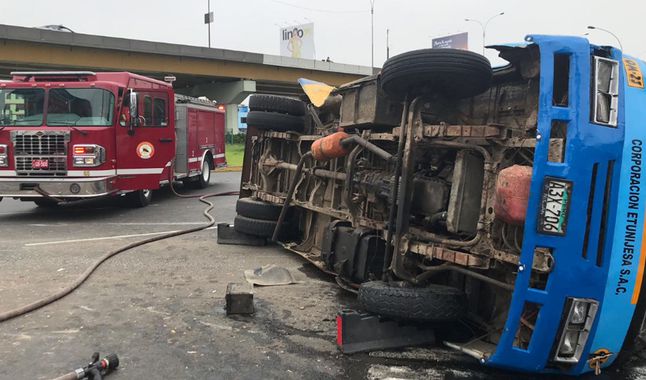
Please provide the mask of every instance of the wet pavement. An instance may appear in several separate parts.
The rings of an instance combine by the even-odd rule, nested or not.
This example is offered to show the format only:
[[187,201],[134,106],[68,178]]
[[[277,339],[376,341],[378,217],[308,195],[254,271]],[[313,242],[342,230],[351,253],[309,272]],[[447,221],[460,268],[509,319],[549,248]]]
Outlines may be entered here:
[[[27,315],[0,324],[0,379],[50,379],[86,364],[92,352],[117,353],[121,360],[120,369],[109,379],[254,379],[258,378],[305,379],[351,378],[356,379],[504,379],[535,378],[482,368],[475,360],[442,347],[420,348],[346,356],[340,353],[335,346],[335,315],[340,309],[357,308],[355,297],[338,288],[335,282],[299,257],[274,246],[252,247],[216,245],[214,229],[150,244],[116,256],[100,267],[80,289],[59,301]],[[95,201],[53,209],[40,209],[29,203],[5,199],[0,204],[0,312],[25,304],[59,289],[75,278],[94,260],[108,251],[157,233],[195,227],[205,221],[201,214],[205,206],[194,199],[178,199],[166,188],[155,193],[153,204],[145,209],[128,209],[118,199]],[[293,285],[255,288],[256,313],[252,316],[225,317],[224,296],[228,282],[243,282],[243,271],[268,264],[293,268],[301,281]],[[646,364],[635,361],[630,367],[606,371],[600,378],[646,379]],[[238,190],[239,173],[220,173],[213,176],[209,192]],[[216,207],[213,213],[218,222],[230,222],[234,218],[236,197],[215,198]]]

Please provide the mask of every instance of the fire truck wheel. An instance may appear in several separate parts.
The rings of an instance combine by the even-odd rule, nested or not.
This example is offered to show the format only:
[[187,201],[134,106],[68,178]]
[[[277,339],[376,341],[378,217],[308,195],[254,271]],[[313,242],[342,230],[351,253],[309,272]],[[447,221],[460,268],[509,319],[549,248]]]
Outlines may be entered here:
[[464,317],[467,309],[465,293],[460,290],[452,287],[433,284],[420,288],[393,286],[380,281],[366,282],[360,286],[358,298],[365,309],[373,313],[392,318],[422,321],[432,321],[436,322],[451,321]]
[[236,211],[239,215],[250,218],[274,221],[278,220],[280,213],[282,209],[282,205],[270,203],[249,198],[240,198],[236,204]]
[[245,234],[252,235],[260,237],[272,237],[274,230],[276,226],[276,221],[264,220],[251,218],[239,215],[234,218],[234,230]]
[[422,49],[404,53],[390,58],[385,62],[381,71],[381,86],[386,93],[395,98],[403,98],[407,93],[411,96],[423,94],[439,94],[456,99],[471,97],[484,92],[490,85],[493,73],[489,60],[481,55],[473,52],[454,49]]
[[205,159],[202,163],[201,173],[195,183],[195,186],[201,189],[207,188],[209,186],[211,175],[211,167],[208,159]]
[[42,198],[44,199],[38,199],[34,200],[34,202],[37,207],[44,208],[53,208],[58,206],[59,204],[58,202],[48,199]]
[[146,189],[144,190],[139,190],[130,192],[126,194],[126,200],[129,206],[137,208],[147,207],[152,201],[152,191]]
[[255,94],[249,98],[249,109],[252,111],[262,111],[282,113],[298,116],[303,116],[306,110],[305,103],[297,99],[279,96]]
[[267,129],[277,131],[288,131],[301,132],[304,128],[304,120],[302,116],[296,116],[274,112],[250,111],[247,116],[247,125],[261,129]]

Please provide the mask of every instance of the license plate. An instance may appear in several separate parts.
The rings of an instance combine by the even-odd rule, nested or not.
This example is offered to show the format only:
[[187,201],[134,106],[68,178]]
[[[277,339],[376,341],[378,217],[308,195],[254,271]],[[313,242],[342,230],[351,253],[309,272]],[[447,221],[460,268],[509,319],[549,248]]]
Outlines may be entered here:
[[568,212],[572,189],[572,183],[568,181],[547,178],[544,182],[540,215],[538,228],[539,232],[550,234],[564,235],[566,231],[568,216]]
[[36,160],[32,160],[32,169],[47,169],[49,168],[49,164],[48,160],[40,159],[34,159]]

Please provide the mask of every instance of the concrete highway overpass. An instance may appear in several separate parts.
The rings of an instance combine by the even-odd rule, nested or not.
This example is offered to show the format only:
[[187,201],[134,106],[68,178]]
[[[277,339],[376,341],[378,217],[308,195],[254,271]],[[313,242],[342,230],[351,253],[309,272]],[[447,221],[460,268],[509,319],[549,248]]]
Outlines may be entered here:
[[[339,85],[373,73],[374,69],[368,67],[239,51],[101,36],[4,25],[0,24],[0,79],[9,77],[10,71],[48,70],[129,71],[161,79],[170,74],[176,76],[175,88],[179,92],[195,96],[206,96],[219,102],[230,104],[229,109],[236,105],[236,121],[237,117],[237,105],[249,94],[254,92],[287,95],[298,95],[303,93],[297,83],[298,78],[304,77],[334,85]],[[227,120],[229,125],[234,120]]]

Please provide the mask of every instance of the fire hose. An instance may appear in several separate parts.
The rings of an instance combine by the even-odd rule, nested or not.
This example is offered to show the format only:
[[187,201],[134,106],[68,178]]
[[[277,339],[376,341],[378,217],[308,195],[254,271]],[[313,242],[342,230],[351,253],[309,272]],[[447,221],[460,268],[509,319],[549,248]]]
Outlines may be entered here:
[[[129,244],[115,250],[109,252],[100,257],[84,272],[67,286],[59,291],[55,293],[23,306],[4,312],[0,312],[0,323],[28,313],[50,304],[62,298],[71,293],[84,283],[96,269],[108,259],[119,254],[147,244],[179,236],[197,232],[204,230],[213,226],[216,222],[210,212],[214,207],[214,204],[206,200],[213,197],[238,195],[237,191],[208,194],[190,195],[179,194],[175,189],[172,180],[169,182],[171,191],[177,196],[181,198],[199,198],[199,201],[209,206],[203,212],[204,217],[209,221],[203,225],[183,230],[166,233]],[[50,195],[41,189],[37,187],[35,191],[47,198],[57,201],[61,200]]]

